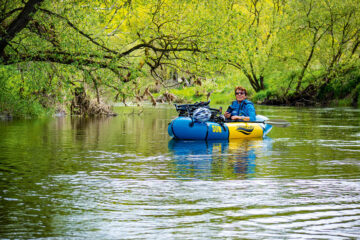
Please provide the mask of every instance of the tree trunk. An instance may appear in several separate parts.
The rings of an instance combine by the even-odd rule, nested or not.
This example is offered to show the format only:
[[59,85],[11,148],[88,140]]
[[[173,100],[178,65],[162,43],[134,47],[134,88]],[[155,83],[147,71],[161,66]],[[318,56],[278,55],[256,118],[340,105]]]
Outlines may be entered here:
[[264,77],[262,76],[258,79],[254,71],[253,70],[251,75],[244,66],[238,63],[235,63],[229,62],[229,64],[242,71],[243,73],[247,78],[252,87],[255,91],[256,92],[258,92],[264,89],[265,89],[264,87],[263,80],[264,82]]
[[314,42],[310,53],[306,62],[305,65],[304,65],[300,75],[298,79],[297,87],[296,88],[296,89],[297,94],[300,90],[300,89],[304,75],[305,75],[305,71],[306,71],[310,63],[313,56],[316,44],[316,42]]

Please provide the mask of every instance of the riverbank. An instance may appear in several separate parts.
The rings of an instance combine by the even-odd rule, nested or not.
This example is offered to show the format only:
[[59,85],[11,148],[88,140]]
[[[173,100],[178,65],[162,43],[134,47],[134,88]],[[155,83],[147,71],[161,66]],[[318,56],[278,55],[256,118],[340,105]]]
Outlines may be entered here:
[[[148,102],[154,105],[162,103],[191,103],[211,100],[211,105],[227,105],[234,100],[233,90],[235,86],[241,85],[247,89],[250,100],[259,105],[310,107],[360,107],[360,70],[356,68],[352,69],[325,84],[320,81],[322,80],[321,74],[308,82],[321,82],[317,84],[309,84],[301,91],[298,94],[283,87],[285,83],[291,81],[288,79],[279,79],[273,76],[269,76],[268,84],[266,89],[258,92],[254,91],[247,80],[240,74],[236,74],[220,75],[210,79],[203,79],[200,84],[194,84],[187,86],[179,84],[176,88],[164,88],[157,91],[155,89],[151,90],[151,82],[139,89],[145,94],[125,97],[115,102],[121,102],[126,106],[132,104],[140,106]],[[109,94],[105,95],[98,99],[91,91],[83,97],[67,95],[66,101],[60,102],[44,97],[30,95],[27,97],[21,97],[13,93],[6,91],[0,98],[0,120],[8,120],[14,117],[23,118],[54,115],[59,114],[63,115],[72,113],[76,115],[114,115],[111,109],[113,95]]]
[[[315,96],[308,95],[300,96],[291,96],[285,97],[279,96],[274,93],[262,92],[251,94],[248,98],[255,103],[260,105],[279,106],[286,106],[309,107],[360,107],[360,88],[358,87],[352,92],[348,94],[344,97],[339,99],[326,98],[322,98]],[[189,93],[194,91],[187,89],[183,89],[181,90],[177,89],[175,95],[177,98],[179,103],[190,103],[200,101],[206,101],[211,100],[211,104],[225,104],[229,103],[234,100],[232,91],[224,92],[217,92],[213,93],[211,97],[207,97],[206,94],[199,94],[189,95]]]
[[265,89],[257,92],[254,91],[247,79],[240,75],[233,75],[221,76],[212,80],[205,81],[201,86],[195,86],[172,89],[169,92],[176,96],[177,101],[187,102],[206,101],[210,100],[214,104],[223,104],[231,102],[234,98],[233,93],[235,86],[242,86],[247,89],[249,99],[258,104],[280,106],[308,106],[331,107],[360,107],[360,69],[354,66],[342,71],[337,75],[333,76],[329,80],[327,75],[323,71],[318,73],[313,72],[307,76],[307,82],[301,90],[297,91],[290,87],[293,82],[293,78],[296,73],[289,74],[273,75],[268,75],[267,82]]

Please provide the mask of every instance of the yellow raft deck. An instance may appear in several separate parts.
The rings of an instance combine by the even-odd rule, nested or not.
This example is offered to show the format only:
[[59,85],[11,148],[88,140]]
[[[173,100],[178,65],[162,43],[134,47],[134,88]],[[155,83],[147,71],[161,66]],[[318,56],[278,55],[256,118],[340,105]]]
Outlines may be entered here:
[[226,123],[224,124],[228,127],[229,133],[229,139],[249,138],[261,138],[263,135],[263,130],[264,126],[262,126],[263,124],[256,123],[236,122],[232,122],[230,123]]

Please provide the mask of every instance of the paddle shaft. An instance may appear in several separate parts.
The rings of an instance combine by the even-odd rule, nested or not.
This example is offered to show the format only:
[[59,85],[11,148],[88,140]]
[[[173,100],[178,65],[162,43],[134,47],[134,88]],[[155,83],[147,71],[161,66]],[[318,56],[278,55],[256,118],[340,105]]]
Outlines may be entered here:
[[226,123],[231,122],[235,122],[252,123],[262,123],[267,124],[278,127],[286,127],[290,126],[290,123],[284,120],[279,119],[275,119],[273,120],[256,121],[250,121],[234,120],[227,120]]
[[226,120],[225,124],[226,123],[233,122],[237,122],[252,123],[265,123],[265,119],[264,121],[250,121],[236,120]]

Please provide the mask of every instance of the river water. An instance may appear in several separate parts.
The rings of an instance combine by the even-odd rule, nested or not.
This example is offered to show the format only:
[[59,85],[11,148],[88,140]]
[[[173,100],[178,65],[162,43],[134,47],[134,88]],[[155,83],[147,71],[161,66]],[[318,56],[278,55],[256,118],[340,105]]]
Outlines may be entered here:
[[301,108],[257,106],[257,113],[273,119],[285,119],[293,124],[287,128],[273,128],[266,139],[229,141],[197,142],[171,140],[167,133],[168,122],[177,114],[172,106],[164,105],[154,108],[117,107],[118,117],[83,119],[74,117],[4,121],[0,122],[0,239],[227,239],[357,239],[360,233],[360,110],[348,108]]

